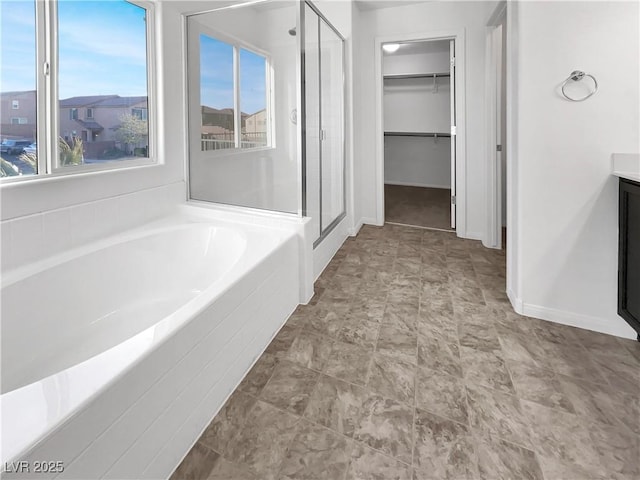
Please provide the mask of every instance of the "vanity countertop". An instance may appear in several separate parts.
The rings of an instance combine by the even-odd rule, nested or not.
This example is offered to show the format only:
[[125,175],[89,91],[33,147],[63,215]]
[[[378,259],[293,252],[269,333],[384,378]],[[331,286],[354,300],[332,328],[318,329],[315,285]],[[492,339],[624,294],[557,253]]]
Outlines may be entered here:
[[614,153],[612,156],[612,174],[619,177],[634,181],[640,182],[640,154]]

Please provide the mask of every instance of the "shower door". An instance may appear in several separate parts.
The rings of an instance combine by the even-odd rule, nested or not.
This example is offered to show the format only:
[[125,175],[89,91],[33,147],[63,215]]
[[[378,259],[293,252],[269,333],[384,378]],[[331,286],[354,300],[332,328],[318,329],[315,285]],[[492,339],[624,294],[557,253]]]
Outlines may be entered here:
[[315,234],[314,247],[345,217],[344,108],[344,40],[337,31],[320,13],[312,4],[304,2],[301,12],[304,28],[303,50],[302,55],[304,68],[303,73],[305,129],[304,164],[306,206],[304,215],[310,217]]

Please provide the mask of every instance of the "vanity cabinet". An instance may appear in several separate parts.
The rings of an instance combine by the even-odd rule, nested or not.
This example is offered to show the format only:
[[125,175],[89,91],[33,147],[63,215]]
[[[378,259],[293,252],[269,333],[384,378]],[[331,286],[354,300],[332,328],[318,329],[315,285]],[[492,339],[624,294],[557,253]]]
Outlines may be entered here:
[[624,318],[634,329],[638,334],[640,341],[640,183],[622,178],[619,184],[619,252],[618,269],[619,273],[618,284],[618,314]]

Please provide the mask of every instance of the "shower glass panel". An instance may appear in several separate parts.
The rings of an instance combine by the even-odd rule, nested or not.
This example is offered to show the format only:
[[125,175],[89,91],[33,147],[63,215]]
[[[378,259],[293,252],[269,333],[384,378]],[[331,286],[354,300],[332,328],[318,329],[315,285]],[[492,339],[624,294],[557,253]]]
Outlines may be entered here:
[[298,214],[302,213],[302,188],[298,154],[298,129],[297,125],[299,57],[296,30],[299,3],[293,0],[257,3],[218,9],[191,15],[187,19],[187,69],[189,100],[189,190],[191,199]]
[[310,3],[305,3],[301,11],[304,27],[304,74],[305,134],[304,138],[306,203],[305,215],[311,218],[312,226],[316,236],[314,246],[319,243],[345,215],[344,156],[344,41],[340,35]]
[[326,231],[341,215],[344,211],[344,161],[343,116],[344,112],[343,93],[343,46],[341,38],[323,21],[320,26],[321,92],[322,151],[321,156],[321,222],[322,230]]

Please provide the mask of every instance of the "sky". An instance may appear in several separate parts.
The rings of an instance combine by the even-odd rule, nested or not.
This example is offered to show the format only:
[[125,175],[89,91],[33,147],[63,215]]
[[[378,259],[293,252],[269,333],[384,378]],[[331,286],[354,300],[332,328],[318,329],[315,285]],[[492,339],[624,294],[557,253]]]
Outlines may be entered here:
[[[77,96],[98,95],[147,96],[145,10],[123,0],[99,0],[93,1],[59,0],[58,7],[59,51],[59,99]],[[33,0],[1,0],[0,5],[0,91],[35,90],[35,9]],[[202,43],[201,60],[202,104],[217,108],[233,107],[232,78],[232,55],[230,46],[207,37]],[[241,111],[252,114],[266,107],[264,58],[243,49],[240,55],[241,98]]]
[[[123,96],[147,96],[145,12],[142,8],[121,0],[93,1],[61,0],[58,4],[59,58],[59,98],[63,99],[74,96],[115,94]],[[35,17],[33,0],[3,0],[0,4],[0,91],[35,90]]]
[[[200,39],[201,104],[219,109],[233,107],[233,46],[205,35],[201,34]],[[265,58],[259,55],[244,49],[240,49],[240,110],[245,113],[252,114],[266,108],[266,71]]]

